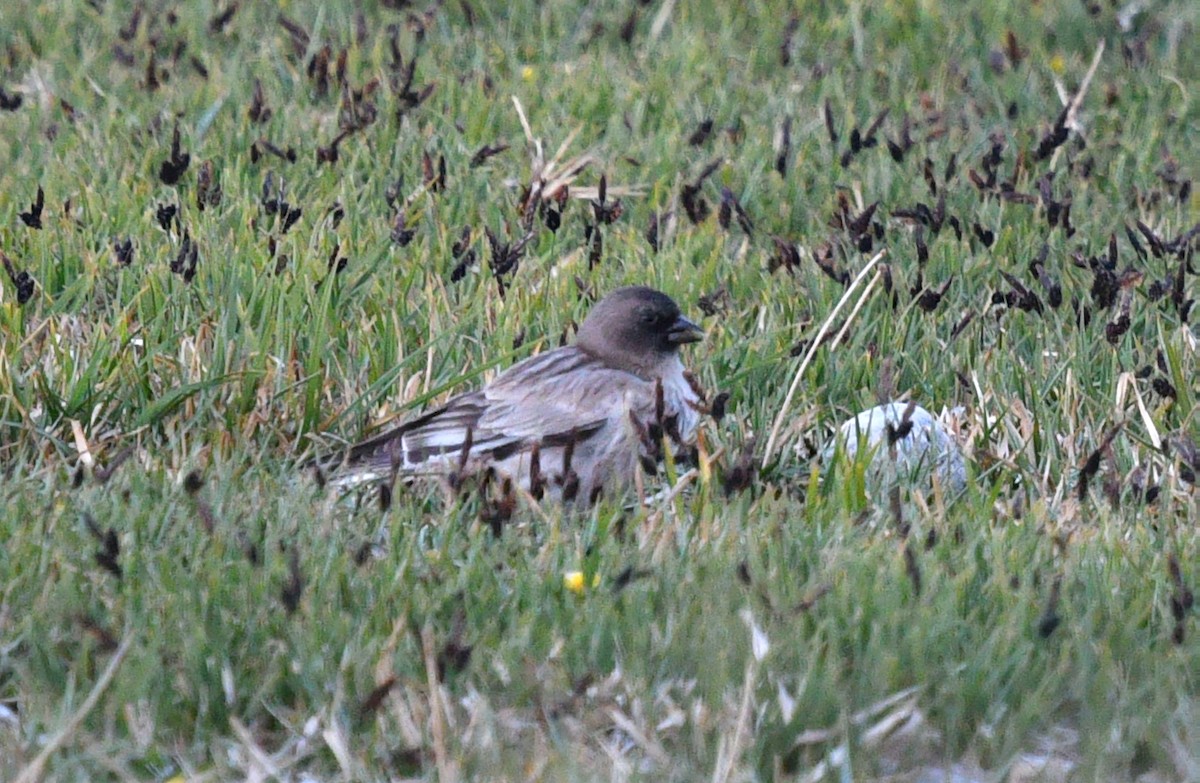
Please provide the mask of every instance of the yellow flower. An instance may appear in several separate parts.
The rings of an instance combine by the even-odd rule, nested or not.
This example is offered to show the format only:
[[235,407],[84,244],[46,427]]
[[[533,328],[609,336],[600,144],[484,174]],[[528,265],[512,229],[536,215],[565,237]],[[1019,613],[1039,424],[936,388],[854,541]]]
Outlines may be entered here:
[[[583,571],[569,571],[564,574],[563,581],[564,587],[568,590],[577,594],[582,595],[585,591],[585,581]],[[597,573],[593,575],[592,586],[594,588],[600,585],[600,575]]]
[[532,82],[535,76],[535,71],[532,66],[527,65],[522,68],[521,75],[522,80],[526,82]]
[[1049,63],[1050,69],[1056,74],[1061,75],[1065,69],[1065,62],[1063,56],[1055,54],[1051,59]]

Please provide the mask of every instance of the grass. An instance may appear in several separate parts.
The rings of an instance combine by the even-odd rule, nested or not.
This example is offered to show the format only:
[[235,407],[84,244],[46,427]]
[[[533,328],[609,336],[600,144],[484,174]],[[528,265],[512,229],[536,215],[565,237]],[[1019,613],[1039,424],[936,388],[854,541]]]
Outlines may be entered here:
[[[1192,3],[1166,1],[1135,12],[1107,3],[880,4],[452,3],[427,8],[291,2],[224,4],[16,3],[0,8],[0,87],[22,103],[0,117],[0,248],[13,265],[0,296],[0,779],[700,779],[990,779],[1191,780],[1200,775],[1200,654],[1189,588],[1200,580],[1200,536],[1188,445],[1197,439],[1196,274],[1180,267],[1197,240],[1162,253],[1137,226],[1168,242],[1196,226],[1200,66],[1189,50],[1200,16]],[[613,501],[576,515],[522,504],[495,536],[477,497],[447,502],[434,487],[405,488],[385,511],[371,494],[339,500],[296,471],[300,459],[418,410],[568,336],[596,295],[635,281],[666,289],[708,332],[687,357],[706,387],[730,393],[729,415],[704,433],[713,460],[681,492],[632,511]],[[883,397],[903,392],[932,409],[962,405],[973,481],[960,501],[914,497],[899,510],[862,492],[861,466],[841,466],[820,482],[811,456],[840,420]],[[497,280],[486,229],[508,244],[525,236],[521,197],[535,164],[514,97],[545,153],[594,156],[570,187],[630,188],[592,263],[591,206],[572,198],[553,232],[539,216],[516,269]],[[783,399],[803,356],[854,274],[882,247],[887,269],[839,341],[817,349],[788,410]],[[1103,53],[1063,144],[1036,155],[1103,44]],[[754,465],[781,410],[783,445],[746,487],[730,481],[736,464]],[[947,218],[938,232],[901,216],[942,196]],[[176,127],[189,164],[172,185],[162,179]],[[693,222],[684,193],[711,161],[718,164],[698,188],[709,214]],[[843,226],[876,202],[869,242]],[[781,266],[777,238],[800,249],[798,267]],[[995,187],[983,181],[994,140],[1000,140]],[[902,144],[905,117],[914,143],[896,162],[886,142]],[[872,146],[849,150],[885,109]],[[943,292],[935,309],[920,307],[922,288]],[[17,298],[22,271],[35,282],[27,302]],[[576,570],[588,588],[567,590],[562,575]],[[1069,201],[1071,232],[1051,214]],[[269,112],[250,112],[257,83]],[[508,148],[471,165],[485,144]],[[644,236],[658,215],[658,250]],[[1042,282],[1031,265],[1045,246]],[[741,229],[732,198],[754,225]]]

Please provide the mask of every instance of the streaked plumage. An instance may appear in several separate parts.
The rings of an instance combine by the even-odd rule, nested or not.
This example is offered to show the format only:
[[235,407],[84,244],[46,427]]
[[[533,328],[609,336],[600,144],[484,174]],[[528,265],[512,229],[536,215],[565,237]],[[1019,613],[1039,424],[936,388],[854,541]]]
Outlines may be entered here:
[[473,474],[491,468],[531,491],[571,499],[592,499],[603,489],[620,489],[632,482],[639,463],[656,458],[655,425],[680,444],[693,442],[701,398],[687,378],[678,351],[680,345],[700,339],[701,329],[683,317],[670,297],[646,287],[632,287],[615,290],[596,305],[580,329],[577,343],[519,361],[482,389],[454,397],[444,405],[350,448],[334,481],[345,486],[385,478],[395,474]]

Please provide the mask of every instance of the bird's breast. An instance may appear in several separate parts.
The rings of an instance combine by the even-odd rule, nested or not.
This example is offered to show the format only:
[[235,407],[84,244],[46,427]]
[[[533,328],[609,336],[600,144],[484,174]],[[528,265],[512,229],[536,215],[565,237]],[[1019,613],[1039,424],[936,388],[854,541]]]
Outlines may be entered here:
[[694,441],[700,417],[697,407],[701,400],[685,376],[685,369],[681,361],[676,357],[661,376],[663,385],[664,405],[668,413],[677,416],[677,426],[681,440],[686,444]]

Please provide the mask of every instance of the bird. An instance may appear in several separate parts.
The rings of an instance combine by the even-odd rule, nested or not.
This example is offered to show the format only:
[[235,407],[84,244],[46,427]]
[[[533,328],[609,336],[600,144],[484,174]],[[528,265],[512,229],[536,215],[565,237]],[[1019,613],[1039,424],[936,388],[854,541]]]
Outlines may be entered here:
[[680,347],[703,339],[703,329],[685,316],[669,295],[643,285],[614,289],[595,304],[578,330],[575,342],[518,361],[480,389],[453,396],[447,403],[354,445],[333,463],[332,483],[343,488],[399,476],[439,475],[453,481],[472,474],[493,473],[516,483],[536,498],[594,502],[607,491],[621,492],[633,484],[639,465],[650,470],[657,461],[664,434],[680,447],[693,443],[704,403],[703,392],[681,360]]
[[864,410],[841,424],[822,452],[822,461],[828,464],[840,450],[851,460],[855,459],[861,444],[868,452],[867,484],[872,493],[882,496],[882,491],[898,484],[930,486],[933,475],[947,492],[961,493],[965,488],[967,476],[961,447],[934,415],[913,401],[905,403],[893,401]]

